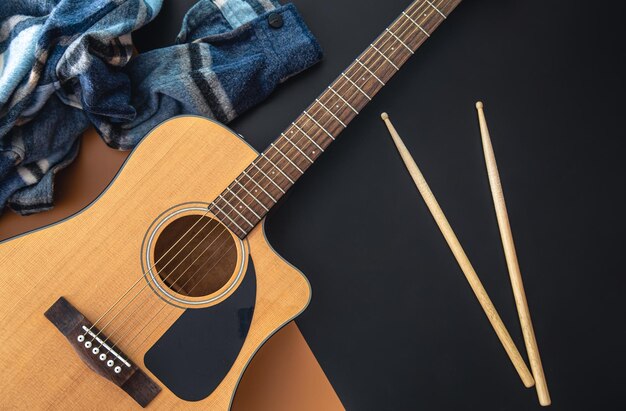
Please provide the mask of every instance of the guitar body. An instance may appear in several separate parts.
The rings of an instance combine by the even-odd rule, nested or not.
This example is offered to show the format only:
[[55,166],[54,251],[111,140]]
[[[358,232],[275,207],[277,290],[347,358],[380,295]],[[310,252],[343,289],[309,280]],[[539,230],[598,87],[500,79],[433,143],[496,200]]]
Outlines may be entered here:
[[[155,409],[228,409],[244,369],[261,345],[275,332],[305,309],[310,299],[310,287],[305,277],[278,255],[267,242],[261,223],[242,241],[206,212],[206,204],[215,198],[259,155],[228,128],[200,117],[178,117],[161,124],[139,144],[113,182],[96,202],[69,219],[0,244],[0,393],[2,409],[140,409],[140,401],[128,394],[142,385],[122,388],[105,376],[119,365],[124,369],[117,377],[125,376],[125,366],[109,352],[105,360],[97,359],[105,350],[89,358],[90,352],[102,342],[145,374],[161,390],[143,405]],[[71,310],[58,302],[61,297],[95,327],[78,343]],[[203,274],[217,272],[217,278],[200,279],[182,271],[186,265]],[[211,238],[200,229],[200,223],[217,230]],[[195,286],[176,284],[172,277],[181,277]],[[162,264],[171,260],[182,267],[177,271]],[[82,347],[87,340],[95,340],[89,349]],[[106,362],[112,358],[116,362],[108,370]],[[199,234],[195,240],[186,241],[194,233]],[[188,253],[196,260],[183,260]],[[208,237],[207,243],[200,243],[200,237]],[[172,250],[182,251],[177,257]]]

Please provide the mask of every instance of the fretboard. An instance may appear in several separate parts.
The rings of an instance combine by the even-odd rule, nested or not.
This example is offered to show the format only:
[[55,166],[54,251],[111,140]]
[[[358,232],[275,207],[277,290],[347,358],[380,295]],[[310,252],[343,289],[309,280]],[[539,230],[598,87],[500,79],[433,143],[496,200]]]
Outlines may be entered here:
[[461,0],[415,0],[337,78],[304,112],[283,131],[279,137],[244,170],[209,206],[209,210],[238,236],[243,239],[327,148],[419,47],[448,16]]

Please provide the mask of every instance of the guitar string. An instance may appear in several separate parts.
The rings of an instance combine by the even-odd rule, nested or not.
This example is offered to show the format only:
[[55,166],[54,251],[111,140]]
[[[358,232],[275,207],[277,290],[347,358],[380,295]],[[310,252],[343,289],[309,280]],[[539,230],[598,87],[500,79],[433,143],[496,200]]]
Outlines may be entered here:
[[[162,280],[166,284],[165,282],[182,264],[207,238],[209,238],[212,232],[219,227],[223,227],[217,220],[215,225],[209,234],[208,234],[184,257],[182,261],[177,264]],[[193,266],[193,265],[206,251],[210,249],[213,244],[225,233],[230,235],[230,231],[224,227],[224,230],[220,232],[200,254],[195,260],[190,263],[183,273]],[[100,344],[98,347],[99,348],[112,338],[115,333],[123,326],[124,322],[123,320],[118,326],[114,328]],[[131,304],[141,293],[145,289],[148,287],[149,283],[147,282],[128,303],[127,306]],[[126,316],[126,320],[130,319],[130,316],[135,312],[131,311]],[[112,318],[112,320],[125,311],[121,310]],[[172,284],[173,287],[177,280],[177,278]],[[209,220],[209,222],[216,221],[214,220]],[[225,241],[221,244],[227,244]],[[217,249],[218,249],[222,246],[220,245]]]
[[[183,286],[184,287],[191,279],[197,275],[201,267],[202,267],[209,261],[211,257],[209,257],[205,263],[192,274],[187,280]],[[133,340],[147,327],[152,320],[152,318],[150,321],[144,324],[144,325],[133,338]],[[427,2],[434,10],[431,11],[431,13],[436,13],[434,12],[440,13],[440,11],[434,6],[428,2]],[[166,306],[167,305],[163,305],[153,316],[153,318],[157,316]],[[207,271],[202,277],[199,281],[201,282],[206,276],[207,274],[208,276],[209,271]],[[401,32],[403,33],[399,33],[401,36],[405,34],[407,32],[405,31]],[[318,110],[313,114],[317,114],[321,109],[322,108],[318,108]],[[401,42],[402,40],[398,38],[396,38],[396,41]],[[370,64],[369,57],[367,62],[366,60],[366,63]],[[218,261],[219,262],[224,255],[222,255]],[[356,90],[354,94],[353,92],[353,97],[357,92]],[[131,331],[129,329],[126,334],[127,334]],[[430,7],[426,6],[426,10],[427,9]],[[424,18],[422,21],[422,23],[424,22]],[[401,29],[402,27],[402,23],[400,27]],[[379,60],[382,57],[378,57]],[[345,71],[348,72],[349,70],[349,69]],[[440,6],[441,6],[441,4],[437,4]],[[423,10],[420,10],[420,14],[421,12]],[[199,283],[196,283],[196,287],[197,285]],[[402,22],[405,23],[406,23],[406,21]],[[390,27],[393,28],[393,25]],[[326,125],[327,125],[327,123],[323,124]],[[181,276],[178,278],[182,277],[182,273]],[[410,27],[411,27],[410,23],[409,26]],[[386,42],[382,44],[384,45]],[[410,55],[406,57],[410,57]],[[175,280],[175,282],[177,281],[179,280]],[[374,73],[371,74],[375,75]],[[425,15],[426,17],[428,16],[426,15]],[[213,256],[215,254],[214,252]],[[412,13],[415,11],[411,12]],[[418,30],[413,30],[416,31]],[[351,76],[352,78],[352,73]],[[300,137],[303,138],[305,137]],[[185,272],[187,271],[186,269]],[[388,38],[387,40],[389,40]],[[389,51],[388,49],[387,51]],[[393,51],[392,49],[391,51]],[[275,154],[277,154],[276,152]],[[421,6],[420,7],[421,9]],[[376,72],[376,69],[375,70]],[[304,127],[304,124],[303,125]],[[232,249],[232,246],[231,247]],[[196,259],[197,261],[197,258]],[[217,265],[217,262],[216,263]],[[194,287],[195,289],[195,286]]]
[[[213,250],[213,252],[196,270],[185,282],[180,288],[182,290],[201,268],[211,260],[211,259],[223,246],[229,243],[225,241]],[[193,267],[193,265],[207,250],[211,249],[211,245],[208,245],[196,258],[186,269],[172,282],[172,286],[178,282],[189,269]],[[234,246],[235,242],[233,241],[231,245],[211,267],[209,270],[212,270],[223,257],[227,255],[228,251]],[[126,333],[119,337],[115,343],[111,347],[112,350],[118,343],[124,339],[131,330],[129,329]],[[223,227],[224,228],[223,232],[218,235],[219,237],[223,233],[228,233],[230,236],[230,232],[227,228]],[[199,283],[197,283],[186,293],[190,294]],[[111,336],[121,328],[123,324],[115,330],[112,334],[107,337],[108,340]],[[171,304],[163,304],[164,307]],[[172,274],[175,268],[170,274]]]
[[[182,239],[186,234],[190,232],[199,221],[210,212],[210,207],[215,202],[212,202],[205,213],[201,215],[197,220],[162,256],[145,270],[126,292],[123,293],[114,304],[107,309],[89,329],[82,334],[83,337],[93,329],[118,303],[139,283],[142,278],[155,267],[158,262],[166,256]],[[193,240],[213,219],[209,219],[198,231],[170,260],[164,267],[166,267],[177,256],[182,252],[186,246],[190,244]],[[135,296],[121,308],[120,312],[107,322],[104,327],[97,332],[89,342],[93,342],[116,317],[123,310],[134,300]],[[207,234],[208,237],[217,226],[215,226],[211,232]]]
[[[88,331],[91,331],[99,322],[106,315],[131,291],[134,286],[138,284],[145,274],[145,271],[126,292],[120,296],[116,302],[97,319],[95,323],[93,323],[91,327],[89,327]],[[208,213],[208,209],[207,212],[198,218],[198,220],[168,249],[164,255],[160,257],[158,261],[156,261],[152,266],[154,266],[163,258],[177,245],[188,232],[192,230],[195,226],[201,219],[204,216]],[[83,338],[87,333],[86,331],[83,335]]]
[[[105,311],[82,335],[84,337],[110,312],[120,303],[137,284],[143,279],[145,275],[161,261],[197,224],[209,213],[208,208],[189,229],[183,234],[162,256],[143,272],[135,282]],[[203,225],[197,233],[193,235],[189,241],[168,261],[165,267],[177,257],[193,240],[207,226],[208,222],[204,225]],[[90,341],[93,342],[104,330],[115,317],[114,317],[106,323],[104,327],[97,332]],[[128,303],[121,309],[123,310],[128,304]],[[212,234],[210,233],[206,235]]]
[[[421,3],[418,7],[420,9],[424,6],[425,6],[427,10],[429,6],[425,4],[428,3],[429,3],[430,6],[436,9],[433,5],[428,2],[425,3]],[[382,45],[377,45],[380,47],[384,46],[391,38],[392,37],[388,37]],[[394,29],[394,27],[400,19],[399,17],[391,26],[392,29]],[[416,5],[418,3],[415,3],[408,8],[410,9],[406,9],[412,14],[415,12],[410,10],[411,7]],[[407,23],[408,18],[400,24],[400,29],[406,23]],[[370,64],[371,56],[368,56],[367,61],[364,63]],[[349,67],[346,71],[347,72],[351,70],[354,65],[354,62],[353,65]],[[355,91],[351,97],[349,98],[351,98],[356,94],[359,92],[356,89]],[[321,109],[319,106],[318,108],[314,114],[317,114]],[[306,121],[301,125],[304,127],[308,121]],[[277,153],[275,151],[274,156],[270,157],[273,159],[276,154],[279,154]],[[400,33],[401,36],[405,34],[405,31],[402,31],[404,32]],[[381,57],[377,57],[376,60],[380,60]],[[327,123],[326,122],[323,124],[327,126]],[[350,77],[354,76],[352,75],[354,74],[350,74]],[[390,50],[388,48],[387,52],[391,51]],[[417,32],[417,30],[412,30],[415,32]],[[312,127],[307,130],[310,131]],[[110,338],[112,334],[107,337]],[[431,13],[434,13],[434,11],[431,11]],[[376,40],[380,40],[382,38],[380,38]],[[180,265],[182,262],[177,265],[180,266]],[[174,284],[178,280],[175,280]],[[303,136],[302,136],[301,139],[305,137]],[[269,185],[269,184],[265,186],[268,187]],[[194,277],[195,275],[197,273],[194,273]],[[338,89],[340,91],[341,89],[342,88]],[[410,23],[409,26],[410,27],[411,27]],[[398,41],[400,42],[402,41],[400,40]],[[130,317],[130,315],[126,317]],[[232,206],[230,203],[229,206],[230,204],[232,208]],[[194,249],[194,251],[196,247],[197,248],[196,246]],[[323,96],[324,95],[320,96],[323,97]],[[273,180],[272,183],[274,183]],[[291,149],[294,147],[290,148]],[[287,153],[289,152],[288,150]],[[197,257],[196,260],[198,259]],[[185,272],[187,271],[186,269]],[[399,40],[395,40],[397,41]],[[409,57],[408,55],[407,57]],[[208,259],[207,261],[209,261]],[[421,13],[421,10],[420,11]],[[423,21],[422,22],[423,24]],[[284,148],[284,145],[283,146]],[[269,150],[268,151],[269,153]],[[258,172],[257,173],[258,175]],[[239,191],[240,193],[240,190]],[[244,197],[245,199],[245,196]],[[218,248],[219,250],[219,247]],[[182,274],[181,275],[182,277]],[[190,278],[191,280],[191,277]]]
[[[123,313],[125,308],[126,308],[147,288],[150,283],[147,280],[146,283],[126,304],[122,309],[118,311],[92,339],[92,341],[103,332],[110,325],[113,320]],[[215,226],[211,230],[176,266],[167,276],[162,279],[164,283],[174,271],[203,243],[210,235],[213,231],[219,227],[222,227],[220,223],[215,220],[209,219],[204,227],[214,221],[216,222]],[[208,250],[211,246],[224,232],[229,233],[229,231],[225,230],[220,233],[207,247]],[[115,331],[113,333],[109,334],[100,344],[97,348],[102,347],[104,343],[109,340]],[[163,268],[163,269],[173,261],[174,261],[175,255]],[[122,322],[116,329],[123,325]],[[190,244],[191,240],[190,240],[186,245]],[[131,312],[127,317],[133,313]]]
[[[422,8],[422,7],[426,7],[427,10],[429,7],[429,6],[433,8],[438,11],[438,9],[431,4],[427,1],[428,2],[422,2],[422,3],[418,5],[418,9],[423,9]],[[395,25],[399,22],[402,15],[388,28],[394,30],[396,35],[395,37],[397,36],[397,29],[394,28]],[[381,53],[373,54],[375,53],[371,53],[372,55],[368,56],[367,57],[367,61],[363,62],[370,65],[370,61],[373,55],[376,55]],[[409,10],[412,8],[416,5],[417,5],[417,2],[416,2],[410,6],[407,10],[410,14],[412,14],[416,11]],[[382,45],[376,44],[379,45],[377,46],[382,48],[391,38],[392,37],[388,37],[383,43]],[[352,65],[347,69],[346,69],[345,73],[348,73],[355,65],[356,61],[352,63]],[[350,99],[359,93],[358,88],[357,86],[357,91],[356,89],[350,98],[349,96]],[[409,21],[409,19],[405,19],[407,20],[402,21],[400,25],[400,27],[401,29],[403,25]],[[314,115],[317,115],[322,109],[321,107],[318,107]],[[377,61],[385,57],[379,56],[377,56],[375,61]],[[191,251],[193,252],[204,240],[204,239]],[[307,124],[309,120],[307,119],[302,125],[303,127]],[[365,51],[367,52],[362,54],[364,55],[367,53],[373,51],[368,48],[369,49]],[[274,181],[268,181],[268,183],[265,187],[269,187],[269,183],[274,183]],[[322,99],[327,92],[327,91],[325,91],[320,97]],[[400,36],[403,36],[406,32],[404,29],[402,33],[400,33]],[[273,158],[279,153],[275,152],[271,159],[275,159]],[[397,41],[402,44],[402,40],[399,40],[397,37],[395,41]],[[289,153],[290,150],[294,148],[292,147],[290,147],[290,148],[285,154]],[[302,135],[298,141],[298,143],[301,139],[306,138],[303,136]],[[284,147],[287,142],[283,142],[282,148],[284,148]],[[380,41],[382,38],[383,37],[379,37],[376,41]],[[175,245],[183,238],[181,236]],[[328,126],[327,122],[324,122],[324,126]],[[309,131],[310,132],[313,127],[311,127],[306,131]],[[195,226],[201,218],[199,218],[194,225]],[[180,253],[186,246],[186,245],[178,252]],[[413,33],[418,32],[417,30],[413,29]],[[258,174],[258,170],[253,176],[253,177],[257,175]],[[201,228],[196,235],[200,233],[202,230]],[[355,73],[354,74],[350,74],[350,77],[353,77]],[[106,341],[110,338],[112,334],[105,340]],[[347,84],[348,83],[344,83],[343,85],[342,83],[342,87]],[[241,188],[237,191],[240,193],[241,192]],[[336,91],[341,91],[341,86],[340,88]],[[242,196],[242,199],[246,197],[247,196]],[[175,255],[170,262],[176,257]],[[425,19],[422,19],[422,23],[423,23]],[[391,50],[387,49],[386,51],[388,52]],[[374,71],[377,71],[379,69],[374,69]],[[169,274],[173,273],[176,268],[175,269]],[[193,277],[194,276],[190,277],[188,281]],[[187,232],[188,232],[192,229],[190,228]],[[153,263],[153,266],[156,265],[156,261],[154,265]],[[434,11],[431,11],[431,13],[434,13]],[[411,27],[411,24],[409,24],[409,27]],[[372,77],[370,77],[370,80],[372,80]],[[267,165],[267,161],[265,165],[266,167]],[[233,208],[231,204],[229,204],[229,205]],[[206,261],[210,261],[210,257],[209,259]],[[181,262],[177,267],[180,266]],[[394,50],[392,49],[391,51],[393,52]],[[393,55],[393,53],[389,53],[392,55]],[[99,332],[101,332],[105,329],[103,328],[104,329]],[[275,165],[274,168],[277,168]],[[364,74],[366,73],[362,73],[360,74]],[[206,223],[208,224],[210,221]],[[213,228],[215,229],[217,226]],[[186,233],[182,236],[184,237],[184,236]],[[219,249],[221,246],[217,248]],[[174,284],[177,280],[175,280]],[[410,54],[409,56],[406,57],[410,57]],[[203,214],[206,215],[207,213]],[[160,257],[163,258],[164,256]],[[215,242],[215,241],[216,240],[212,241]],[[137,296],[139,294],[138,292]],[[165,307],[165,306],[166,305],[162,306]],[[383,56],[385,55],[384,53]],[[358,69],[357,72],[358,74]],[[350,88],[349,86],[348,89]],[[345,109],[348,107],[344,108]],[[331,120],[333,119],[328,119]],[[269,154],[269,149],[268,152]],[[272,179],[267,179],[270,180]],[[187,271],[186,269],[185,272]],[[194,275],[196,274],[195,272]],[[420,11],[421,14],[421,10]]]
[[[163,304],[159,310],[153,314],[153,316],[147,321],[145,323],[129,341],[125,343],[129,349],[129,356],[133,356],[136,352],[144,343],[159,327],[166,319],[170,318],[172,313],[181,312],[178,310],[183,310],[183,307],[175,306],[168,304]],[[143,331],[159,314],[165,307],[172,307],[176,309],[160,317],[161,319],[156,325],[156,327],[141,340],[134,349],[130,349],[132,343]],[[189,291],[190,294],[195,288],[204,278],[234,246],[234,242],[225,253],[207,270],[203,276]],[[184,287],[191,279],[195,274],[188,279],[182,287]],[[205,262],[199,267],[197,271],[207,263]]]

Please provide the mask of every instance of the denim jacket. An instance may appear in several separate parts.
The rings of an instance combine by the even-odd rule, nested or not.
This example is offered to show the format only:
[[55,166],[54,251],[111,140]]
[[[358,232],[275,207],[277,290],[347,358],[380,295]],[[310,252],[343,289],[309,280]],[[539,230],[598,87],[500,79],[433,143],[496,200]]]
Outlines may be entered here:
[[1,0],[0,5],[0,213],[6,204],[18,213],[27,214],[51,208],[53,203],[53,181],[56,173],[73,161],[77,154],[81,133],[92,124],[107,144],[116,149],[126,150],[134,147],[147,132],[164,120],[179,114],[196,114],[228,122],[267,97],[279,83],[317,62],[322,54],[319,45],[300,17],[293,5],[280,6],[276,0],[200,0],[186,15],[175,45],[137,55],[131,59],[133,49],[131,32],[151,21],[159,12],[163,0]]

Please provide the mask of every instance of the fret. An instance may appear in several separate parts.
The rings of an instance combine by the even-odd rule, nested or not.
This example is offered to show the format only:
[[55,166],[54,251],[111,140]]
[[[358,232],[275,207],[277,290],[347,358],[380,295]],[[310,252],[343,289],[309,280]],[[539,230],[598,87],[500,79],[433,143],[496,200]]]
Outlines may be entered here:
[[296,127],[298,131],[304,135],[307,138],[322,152],[324,152],[324,149],[314,140],[306,133],[294,122],[292,122],[292,125]]
[[227,187],[227,189],[231,194],[233,196],[242,204],[246,206],[246,207],[256,218],[260,220],[262,218],[246,203],[229,187]]
[[280,153],[282,157],[283,157],[297,169],[301,175],[304,174],[304,170],[303,172],[294,162],[273,143],[271,143],[270,146]]
[[245,233],[246,233],[246,230],[242,229],[230,216],[230,215],[226,213],[214,202],[210,204],[217,208],[219,212],[220,212],[225,215],[226,218],[237,228],[241,231]]
[[[383,52],[382,48],[392,44],[391,50],[393,50],[393,38],[389,36],[386,37],[382,36],[374,42],[363,54],[356,59],[346,72],[353,81],[357,77],[359,81],[363,81],[360,87],[367,91],[370,97],[374,95],[384,86],[387,79],[391,78],[395,72],[393,67],[384,63],[394,57],[394,53],[388,54]],[[391,44],[386,40],[392,40]],[[382,44],[375,44],[380,42]]]
[[248,224],[252,227],[254,227],[254,224],[253,224],[235,207],[229,202],[221,195],[218,195],[218,198],[222,199],[222,201],[230,206],[232,210],[233,210]]
[[[350,81],[345,82],[343,78],[341,79],[347,87],[343,87],[344,95],[352,94],[351,96],[347,97],[353,105],[360,108],[365,106],[370,101],[368,97],[375,95],[382,87],[378,81],[359,65],[355,62],[345,71],[345,75]],[[362,95],[364,91],[366,95]]]
[[[328,112],[333,114],[326,115],[322,110],[316,116],[320,121],[321,123],[328,124],[332,124],[335,126],[335,130],[331,130],[334,136],[338,135],[345,129],[344,124],[348,124],[356,115],[353,110],[336,95],[327,89],[320,95],[318,99],[324,106]],[[335,122],[330,118],[335,116],[339,119],[341,123]],[[342,79],[338,79],[345,85],[350,85]],[[337,87],[336,83],[333,87]]]
[[416,26],[428,37],[430,37],[430,35],[425,29],[424,30],[420,24],[419,24],[411,17],[403,11],[402,14],[407,18]]
[[437,7],[430,2],[431,1],[426,0],[426,4],[427,3],[438,13],[442,16],[444,20],[447,18],[445,14],[440,11]]
[[[243,239],[282,196],[337,137],[347,125],[380,90],[417,49],[448,16],[462,0],[416,0],[409,5],[324,91],[273,143],[249,165],[235,181],[210,205],[220,212],[215,215]],[[220,201],[226,202],[233,209],[226,213],[224,205],[214,204]],[[245,198],[251,196],[258,205]],[[284,138],[288,143],[279,141]]]
[[371,101],[371,99],[356,83],[342,72],[341,75],[342,76],[346,79],[355,87],[370,101]]
[[400,70],[399,69],[398,66],[397,66],[383,53],[375,46],[372,44],[370,44],[370,47],[374,49],[376,51],[389,63],[393,66],[396,71]]
[[[330,112],[332,112],[339,117],[344,124],[348,124],[353,117],[357,116],[353,109],[349,107],[347,103],[342,100],[338,95],[333,92],[330,92],[330,89],[326,89],[318,98]],[[343,81],[342,79],[336,79],[332,86],[336,87],[340,80]]]
[[397,41],[409,51],[412,56],[414,53],[411,49],[411,48],[406,45],[395,33],[387,28],[386,31],[387,32],[393,36]]
[[355,61],[360,64],[363,68],[365,68],[368,73],[369,73],[383,86],[386,84],[373,72],[364,64],[357,58]]
[[[428,32],[410,15],[404,11],[385,32],[388,37],[383,44],[377,51],[389,60],[396,60],[400,66],[412,55],[414,54],[413,49],[415,49],[428,37]],[[422,5],[428,7],[427,3],[423,3],[415,10],[410,11],[411,14],[423,14]],[[381,50],[386,43],[387,45],[387,40],[392,40],[391,46],[385,51]],[[418,43],[412,48],[408,45],[412,44],[417,37]],[[373,43],[375,45],[384,38],[382,35]],[[399,48],[394,47],[394,40],[401,47]],[[404,55],[400,54],[404,49],[409,53]],[[416,34],[426,34],[427,37],[421,37]],[[427,21],[427,14],[422,22]],[[418,27],[419,30],[416,32],[414,26]],[[408,26],[404,27],[407,22]],[[411,9],[410,6],[407,10]]]
[[[257,196],[255,196],[243,185],[239,182],[239,178],[234,180],[247,194],[248,195],[254,199],[265,211],[265,212],[269,212],[269,209],[259,200]],[[232,192],[232,189],[228,188],[231,192]],[[260,219],[262,218],[258,216],[256,216]]]
[[[383,56],[385,60],[394,62],[394,68],[401,66],[409,58],[414,54],[408,43],[410,43],[415,30],[409,21],[406,28],[403,21],[398,21],[398,28],[394,23],[390,29],[386,29],[382,36],[373,43],[376,50],[371,51],[377,53]],[[392,69],[390,72],[384,74],[390,79],[395,73]],[[375,62],[380,60],[376,57]]]
[[445,19],[442,6],[445,6],[445,2],[439,2],[439,7],[435,5],[432,1],[426,1],[424,10],[420,17],[422,16],[427,17],[422,19],[421,23],[422,26],[429,34],[433,32],[434,28],[432,27],[428,27],[432,22],[437,21],[441,22]]
[[319,124],[317,120],[315,120],[306,110],[302,113],[304,114],[312,121],[322,130],[334,141],[335,139],[333,135],[329,132],[322,126]]
[[[286,179],[292,184],[294,184],[294,181],[279,167],[270,160],[265,154],[266,153],[261,153],[261,159],[265,159],[267,163],[268,161],[272,167],[276,169],[282,174],[283,174]],[[272,181],[280,190],[284,195],[286,193],[285,192],[273,179]],[[261,170],[260,167],[259,170]]]
[[251,177],[247,173],[245,170],[241,173],[243,174],[247,177],[258,187],[271,199],[273,203],[276,203],[278,201],[271,195],[260,185]]
[[332,92],[344,102],[354,113],[358,115],[360,113],[351,105],[339,94],[330,86],[328,86],[328,89]]
[[340,123],[343,128],[347,127],[345,123],[333,112],[329,109],[317,98],[314,100],[320,105],[334,118]]
[[431,19],[426,23],[436,23],[430,27],[429,32],[433,32],[437,28],[439,24],[446,20],[449,15],[454,9],[458,5],[459,1],[452,0],[454,1],[445,1],[441,3],[431,1],[432,5],[431,8],[437,12],[433,14],[438,18],[436,19]]
[[299,148],[294,142],[283,133],[281,133],[281,136],[285,139],[302,154],[308,161],[312,164],[314,161]]
[[[370,47],[369,51],[364,53],[356,59],[354,63],[343,73],[341,80],[345,79],[349,83],[355,87],[358,91],[367,101],[363,100],[360,95],[353,95],[346,98],[357,107],[362,107],[381,89],[384,84],[384,77],[391,77],[385,68],[378,65],[381,63],[380,56],[373,51]],[[382,73],[380,76],[369,68],[370,65],[379,69],[383,69]],[[346,92],[350,92],[349,88]]]

